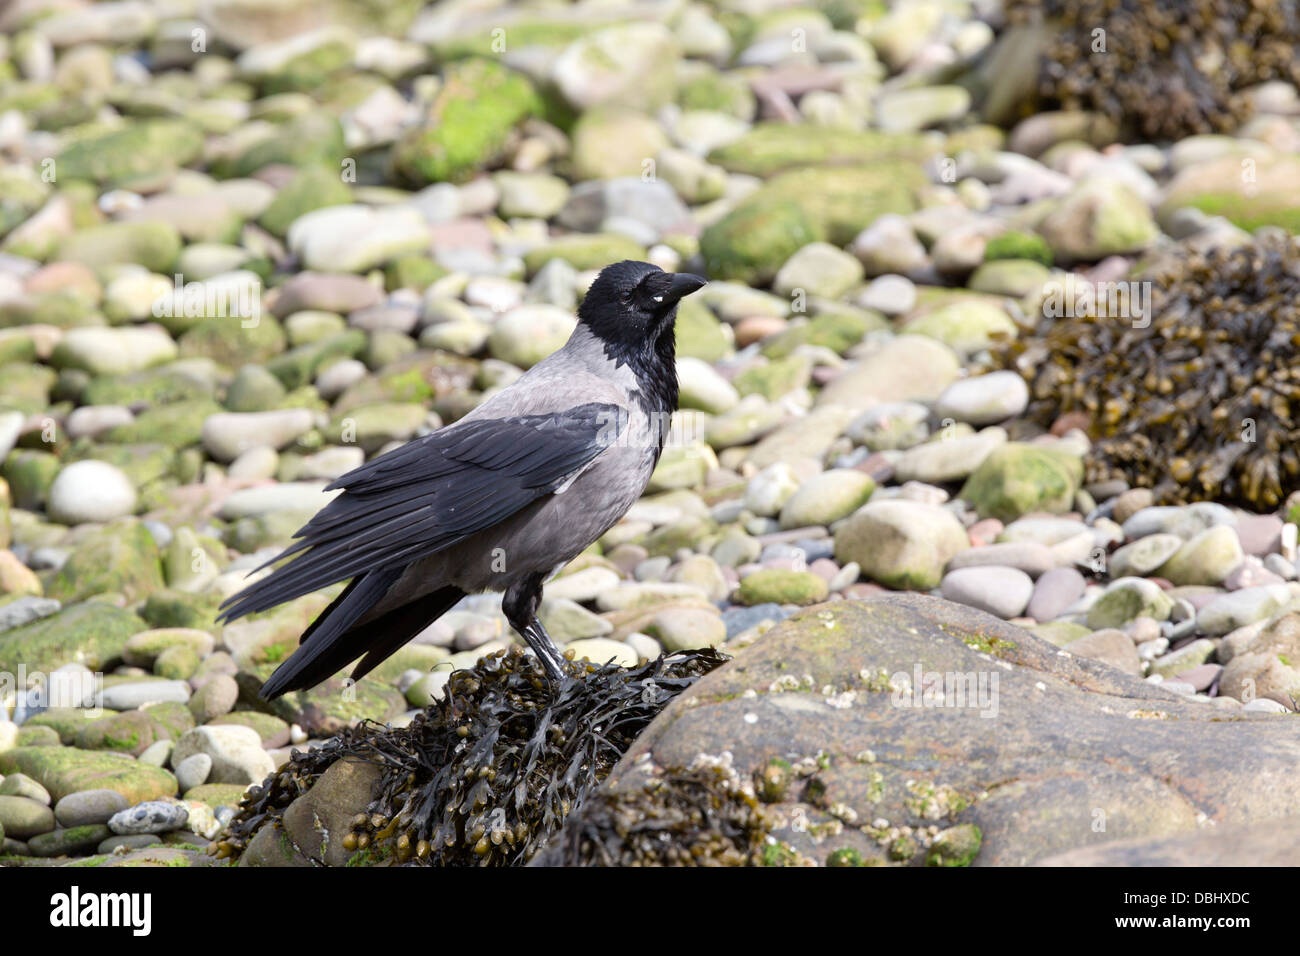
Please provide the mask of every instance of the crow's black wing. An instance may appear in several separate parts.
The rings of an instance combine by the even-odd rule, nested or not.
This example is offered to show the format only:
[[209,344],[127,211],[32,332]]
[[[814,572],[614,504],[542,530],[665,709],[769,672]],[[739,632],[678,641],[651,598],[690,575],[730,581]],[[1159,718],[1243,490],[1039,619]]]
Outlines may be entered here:
[[475,533],[500,523],[537,499],[561,487],[615,441],[627,425],[627,411],[613,404],[591,403],[558,413],[463,421],[413,441],[338,478],[327,489],[345,489],[296,533],[296,542],[264,566],[294,559],[223,603],[221,617],[226,620],[263,610],[363,572],[396,571],[413,561],[446,548]]

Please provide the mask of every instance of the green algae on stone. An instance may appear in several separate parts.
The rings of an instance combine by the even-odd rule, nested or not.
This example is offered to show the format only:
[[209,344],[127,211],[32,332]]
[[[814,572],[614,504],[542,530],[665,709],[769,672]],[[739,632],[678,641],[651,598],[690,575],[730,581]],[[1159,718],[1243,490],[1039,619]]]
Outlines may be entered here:
[[1083,473],[1082,461],[1073,455],[1054,449],[1019,443],[1008,443],[997,448],[984,459],[967,480],[960,493],[961,498],[971,503],[982,518],[992,517],[1004,522],[1011,522],[1031,512],[1065,513],[1071,510]]
[[320,165],[337,173],[341,172],[341,163],[347,154],[342,127],[337,118],[318,109],[293,117],[266,138],[253,144],[229,163],[220,164],[213,170],[219,175],[248,176],[267,166],[282,164],[301,169]]
[[676,353],[679,357],[693,357],[714,363],[734,350],[734,335],[730,334],[730,328],[719,321],[706,306],[702,305],[689,297],[679,304],[677,320],[675,325]]
[[83,750],[120,752],[136,757],[156,742],[174,739],[167,728],[145,711],[133,710],[101,718],[82,728],[77,737],[76,746]]
[[76,138],[55,157],[55,168],[60,179],[86,179],[101,184],[115,185],[142,175],[154,175],[161,169],[173,169],[186,165],[199,157],[203,147],[203,136],[193,124],[175,119],[139,120],[103,134]]
[[562,259],[578,270],[594,270],[624,259],[643,259],[646,254],[645,248],[630,238],[615,234],[574,234],[552,240],[525,253],[524,262],[529,275],[534,275],[553,259]]
[[118,443],[157,443],[172,449],[177,449],[200,442],[203,422],[210,416],[223,410],[216,402],[209,399],[198,399],[178,402],[144,410],[132,423],[111,428],[104,436],[107,441]]
[[1053,257],[1051,249],[1047,241],[1037,234],[1017,231],[1010,231],[989,239],[985,246],[984,257],[985,262],[1009,259],[1022,259],[1035,261],[1049,267],[1053,265]]
[[61,466],[58,456],[50,452],[24,449],[17,449],[8,455],[0,468],[0,475],[8,484],[13,503],[18,507],[30,510],[39,510],[43,507],[50,488]]
[[775,401],[791,392],[807,387],[811,374],[811,363],[804,355],[792,355],[751,366],[736,376],[733,383],[740,396],[755,394],[760,395],[770,401]]
[[182,795],[184,800],[192,800],[204,803],[215,809],[221,807],[238,807],[248,788],[244,785],[234,784],[202,784],[187,791]]
[[67,663],[81,663],[93,671],[102,671],[121,658],[123,648],[130,636],[144,629],[142,620],[128,611],[98,601],[69,605],[52,615],[0,633],[0,669],[15,674],[21,664],[29,670],[49,673]]
[[798,166],[864,163],[877,159],[923,160],[929,153],[927,138],[913,134],[850,130],[826,126],[764,122],[755,125],[739,139],[710,151],[709,161],[730,171],[764,177]]
[[120,592],[132,600],[143,598],[163,585],[162,569],[157,544],[143,523],[132,520],[122,520],[105,526],[83,539],[66,562],[60,568],[49,585],[48,594],[64,602],[80,601],[101,593]]
[[768,603],[808,605],[825,600],[829,593],[826,580],[813,572],[790,571],[777,569],[765,569],[750,574],[741,581],[738,591],[739,604],[754,605]]
[[710,276],[758,285],[769,282],[787,259],[805,245],[820,238],[814,226],[798,203],[788,199],[767,201],[760,204],[743,203],[705,230],[701,238],[701,252]]
[[215,620],[219,599],[214,595],[191,594],[169,589],[160,589],[150,594],[139,611],[140,617],[154,628],[196,628],[216,633],[221,629]]
[[254,322],[234,317],[213,317],[201,319],[182,334],[178,340],[180,355],[186,358],[205,358],[234,369],[248,362],[262,362],[280,355],[285,347],[286,339],[280,322],[268,315],[262,315]]
[[46,857],[77,856],[95,849],[101,843],[113,835],[108,826],[103,824],[87,824],[64,829],[60,828],[34,837],[27,841],[28,848],[33,857]]
[[982,833],[979,827],[973,824],[960,824],[941,831],[932,842],[926,858],[926,866],[957,867],[970,866],[978,855],[982,842]]
[[365,331],[353,328],[321,340],[296,347],[270,358],[265,367],[288,389],[296,389],[310,383],[319,370],[331,361],[341,358],[354,358],[361,354],[368,342]]
[[63,707],[52,707],[27,719],[24,723],[23,727],[42,726],[54,729],[63,745],[74,745],[81,731],[89,725],[106,717],[114,715],[118,712],[105,708],[93,710]]
[[450,64],[446,67],[443,84],[424,125],[407,133],[392,150],[392,161],[396,174],[415,184],[464,180],[491,163],[500,155],[512,130],[523,119],[539,110],[540,104],[532,85],[525,76],[487,58],[473,58]]
[[181,249],[181,237],[173,226],[161,221],[119,221],[85,228],[71,234],[59,242],[55,255],[56,260],[76,262],[92,267],[104,267],[117,264],[135,263],[152,272],[168,274]]
[[711,276],[756,285],[767,284],[794,253],[813,242],[824,241],[843,247],[881,214],[908,214],[915,210],[915,190],[925,181],[918,166],[896,160],[883,160],[875,166],[833,166],[798,168],[776,175],[741,200],[734,209],[704,230],[699,247]]
[[0,773],[21,772],[37,781],[48,791],[55,802],[72,793],[92,789],[109,789],[118,792],[132,804],[176,795],[176,779],[169,771],[140,762],[121,753],[88,751],[70,747],[54,746],[50,747],[20,747],[0,754]]
[[207,721],[207,725],[233,725],[249,727],[258,733],[265,748],[284,746],[290,739],[290,727],[289,723],[273,715],[251,710],[238,710]]
[[352,198],[351,188],[342,181],[339,171],[313,165],[301,171],[276,193],[275,197],[259,218],[259,225],[278,236],[284,236],[292,222],[306,213],[322,208],[350,203]]
[[208,359],[184,359],[124,375],[94,377],[86,386],[79,400],[84,404],[160,405],[180,401],[212,397],[216,392],[215,367]]

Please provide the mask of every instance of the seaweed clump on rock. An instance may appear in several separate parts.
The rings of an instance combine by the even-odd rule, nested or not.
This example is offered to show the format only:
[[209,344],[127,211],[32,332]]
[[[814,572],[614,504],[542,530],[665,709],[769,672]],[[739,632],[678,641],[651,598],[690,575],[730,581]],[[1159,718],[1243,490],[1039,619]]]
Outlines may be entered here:
[[240,853],[263,826],[278,826],[287,808],[340,759],[365,761],[382,767],[370,805],[352,821],[352,832],[342,838],[346,851],[361,851],[365,859],[403,864],[443,866],[468,865],[515,866],[525,864],[604,779],[638,735],[667,704],[700,677],[729,658],[709,648],[675,654],[630,669],[568,661],[569,676],[552,692],[536,659],[516,647],[486,657],[450,676],[444,697],[403,728],[392,729],[369,721],[347,729],[318,749],[294,754],[291,762],[248,795],[217,852],[223,856]]
[[1032,390],[1028,414],[1045,427],[1067,415],[1074,419],[1082,412],[1094,443],[1086,463],[1089,482],[1120,478],[1133,486],[1152,488],[1158,501],[1170,504],[1210,499],[1268,511],[1300,486],[1300,252],[1295,239],[1279,231],[1262,229],[1251,244],[1200,251],[1180,246],[1146,268],[1141,278],[1151,283],[1150,323],[1108,314],[1042,318],[1036,333],[1008,346],[1001,357],[1024,374]]
[[1249,115],[1250,105],[1243,89],[1276,78],[1300,84],[1300,64],[1293,52],[1300,43],[1300,11],[1296,0],[1272,0],[1262,3],[1239,0],[1008,0],[1007,19],[1013,25],[1043,23],[1048,29],[1047,45],[1039,64],[1038,93],[1043,99],[1067,109],[1093,110],[1105,115],[1142,138],[1179,139],[1187,135],[1231,131]]
[[647,775],[638,786],[599,791],[567,822],[562,832],[537,856],[536,865],[593,866],[735,866],[771,865],[775,853],[783,866],[797,859],[802,865],[813,865],[787,846],[770,838],[769,833],[783,824],[774,811],[762,805],[751,782],[741,777],[732,766],[729,753],[717,758],[701,755],[687,768],[646,767]]

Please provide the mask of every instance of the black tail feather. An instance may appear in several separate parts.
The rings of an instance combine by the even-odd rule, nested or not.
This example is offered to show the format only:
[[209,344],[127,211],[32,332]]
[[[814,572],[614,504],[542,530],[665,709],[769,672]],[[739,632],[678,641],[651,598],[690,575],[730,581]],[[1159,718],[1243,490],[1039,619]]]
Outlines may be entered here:
[[365,652],[361,635],[352,631],[352,625],[376,604],[401,575],[401,568],[390,571],[371,572],[354,579],[347,587],[315,620],[303,634],[298,650],[276,670],[261,688],[261,696],[268,701],[289,691],[309,688],[323,681]]
[[365,626],[372,636],[378,638],[351,674],[352,680],[359,680],[416,636],[426,627],[453,607],[466,593],[450,585],[391,611]]
[[354,680],[361,678],[453,606],[465,595],[455,587],[441,588],[363,624],[355,624],[384,594],[400,576],[399,572],[374,572],[353,580],[348,587],[313,623],[303,635],[302,646],[274,672],[261,689],[261,696],[268,701],[289,692],[311,688],[332,676],[352,661],[362,658],[351,675]]

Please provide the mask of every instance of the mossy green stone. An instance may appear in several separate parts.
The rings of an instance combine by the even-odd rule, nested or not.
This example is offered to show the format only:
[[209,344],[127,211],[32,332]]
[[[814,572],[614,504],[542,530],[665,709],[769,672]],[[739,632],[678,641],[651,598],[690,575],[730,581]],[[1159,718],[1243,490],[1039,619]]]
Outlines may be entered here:
[[248,710],[232,712],[208,721],[208,725],[232,725],[248,727],[259,733],[263,747],[282,746],[290,739],[290,725],[284,720],[271,714]]
[[50,325],[63,329],[105,325],[104,318],[84,296],[68,291],[56,290],[23,296],[0,305],[0,327],[12,327],[28,325]]
[[827,582],[813,572],[766,569],[750,574],[741,581],[738,593],[739,603],[750,606],[766,603],[808,605],[825,600],[829,593]]
[[698,358],[708,362],[715,362],[733,351],[734,338],[706,306],[688,298],[679,304],[675,330],[677,355]]
[[795,390],[806,387],[810,380],[811,366],[807,358],[802,355],[792,355],[785,358],[771,360],[765,364],[753,366],[736,376],[733,383],[738,393],[742,396],[757,394],[773,401]]
[[[271,137],[256,142],[241,154],[230,166],[229,176],[248,176],[269,165],[282,164],[304,169],[313,166],[321,166],[337,173],[342,171],[341,162],[347,153],[342,128],[337,118],[321,111],[312,111],[295,117],[287,122]],[[219,166],[217,171],[219,175],[228,171]]]
[[190,789],[182,796],[186,800],[192,800],[204,803],[215,809],[223,806],[237,808],[243,797],[246,787],[236,784],[203,784]]
[[33,857],[47,858],[66,856],[78,856],[93,851],[99,844],[113,835],[109,827],[103,824],[89,824],[65,829],[61,828],[32,838],[26,843]]
[[171,169],[188,164],[200,156],[205,139],[198,128],[187,122],[171,119],[134,121],[120,129],[75,140],[62,150],[56,158],[55,165],[59,179],[87,179],[103,184],[118,184],[141,175],[154,175],[161,169]]
[[392,159],[395,170],[402,178],[417,184],[446,181],[463,181],[492,163],[501,153],[513,128],[523,119],[540,111],[541,104],[529,79],[494,60],[485,58],[472,58],[449,64],[444,72],[444,81],[425,124],[405,135],[393,148]]
[[340,37],[328,39],[280,64],[274,72],[263,79],[262,86],[267,94],[313,91],[352,66],[355,55],[355,45],[349,38]]
[[144,622],[131,612],[103,603],[90,602],[68,606],[52,615],[0,633],[0,670],[16,673],[18,665],[25,664],[29,672],[38,670],[48,673],[67,663],[82,663],[93,671],[101,671],[120,658],[127,639],[144,628]]
[[316,209],[350,203],[352,198],[351,188],[342,181],[340,171],[321,167],[309,167],[301,172],[278,192],[273,200],[259,218],[258,223],[264,228],[278,236],[284,236],[292,222],[301,216]]
[[970,866],[978,856],[982,843],[982,833],[979,827],[973,824],[961,824],[941,831],[931,844],[925,861],[927,866],[952,867],[961,867]]
[[167,728],[144,711],[132,710],[98,719],[82,729],[77,738],[76,747],[85,750],[105,750],[129,754],[136,757],[157,741],[174,739]]
[[1083,475],[1082,463],[1079,457],[1054,449],[1019,443],[1009,443],[996,449],[976,468],[963,487],[960,496],[973,505],[982,518],[992,517],[1008,523],[1036,510],[1062,514],[1070,511]]
[[73,745],[81,731],[91,724],[106,717],[112,716],[117,712],[105,708],[95,711],[60,707],[50,709],[31,717],[24,723],[23,727],[44,726],[53,729],[58,735],[60,742],[65,745]]
[[354,358],[361,355],[367,344],[366,334],[360,329],[349,330],[319,341],[303,345],[276,356],[266,363],[267,370],[277,377],[288,390],[296,389],[311,382],[317,372],[327,363],[340,358]]
[[[861,342],[869,332],[887,330],[891,327],[888,320],[881,314],[872,310],[843,308],[820,312],[804,327],[806,334],[803,340],[806,344],[828,348],[837,354],[843,355],[850,349]],[[771,358],[782,357],[780,353],[765,348],[764,352]]]
[[123,754],[58,746],[54,747],[17,748],[0,754],[0,773],[21,772],[34,779],[48,791],[55,802],[72,793],[93,789],[111,789],[123,795],[131,805],[150,800],[173,796],[177,793],[176,779],[170,772],[138,761]]
[[200,442],[202,426],[207,417],[222,411],[221,406],[209,399],[198,399],[178,402],[144,410],[132,423],[115,427],[106,433],[105,437],[108,442],[141,443],[158,443],[174,450]]
[[749,83],[737,73],[723,72],[697,61],[689,61],[692,67],[690,74],[680,80],[677,92],[677,103],[683,110],[720,112],[747,121],[753,117],[757,101]]
[[53,728],[40,726],[24,726],[19,729],[16,740],[17,745],[21,747],[38,747],[59,746],[61,741],[57,732]]
[[0,366],[0,408],[20,411],[27,415],[43,412],[50,405],[50,393],[57,380],[58,373],[48,366],[15,362]]
[[200,321],[181,335],[178,344],[181,357],[190,358],[199,357],[211,359],[221,365],[236,368],[246,363],[260,363],[282,354],[286,344],[286,338],[280,323],[274,317],[264,314],[252,325],[245,325],[245,320],[235,317],[208,318]]
[[434,282],[448,274],[445,268],[425,256],[414,255],[398,257],[386,267],[386,290],[391,292],[400,289],[411,289],[422,292]]
[[175,646],[164,651],[155,662],[153,670],[155,675],[172,680],[188,680],[198,668],[200,661],[198,654],[192,648],[183,646]]
[[877,166],[815,167],[796,169],[775,176],[739,202],[736,208],[704,230],[699,247],[711,276],[736,280],[752,285],[767,284],[790,257],[811,242],[824,241],[843,247],[881,214],[909,214],[916,208],[915,191],[925,180],[917,165],[883,159]]
[[1054,263],[1051,249],[1046,240],[1037,234],[1011,231],[992,238],[986,243],[984,257],[986,262],[1010,259],[1034,261],[1049,267]]
[[199,628],[216,634],[220,629],[215,620],[219,599],[212,594],[189,594],[171,590],[161,590],[151,593],[140,610],[140,617],[151,626],[157,628],[172,627]]
[[82,404],[160,405],[180,401],[211,397],[215,392],[215,376],[206,375],[197,365],[209,363],[183,360],[121,376],[107,376],[95,378],[90,381],[81,397]]
[[763,177],[797,166],[863,163],[876,159],[895,158],[919,162],[927,157],[927,138],[918,134],[852,130],[826,126],[763,122],[735,141],[710,151],[708,161],[732,171]]
[[49,452],[19,449],[10,453],[4,461],[0,474],[8,484],[14,506],[30,510],[39,510],[43,507],[49,490],[60,467],[60,462],[57,456]]
[[109,592],[121,593],[131,600],[142,599],[163,585],[159,550],[152,536],[142,523],[135,521],[122,521],[112,523],[86,537],[77,547],[52,580],[47,590],[49,595],[67,603],[84,600],[94,595]]
[[[24,366],[34,362],[36,357],[36,345],[35,340],[32,336],[23,333],[0,338],[0,376],[2,376],[4,367],[12,363],[16,366]],[[0,391],[0,400],[3,400],[4,393]]]
[[630,238],[614,234],[576,234],[553,240],[524,254],[524,262],[529,275],[534,275],[550,261],[557,258],[568,262],[578,270],[594,270],[624,259],[644,259],[646,252],[645,248]]
[[710,276],[757,285],[766,284],[790,256],[809,243],[820,238],[816,228],[799,204],[791,199],[771,199],[761,202],[744,202],[704,231],[701,237],[700,250]]
[[167,731],[173,739],[178,739],[186,732],[194,728],[195,720],[187,705],[174,701],[168,701],[148,705],[141,710]]
[[127,263],[137,264],[152,272],[168,274],[181,249],[181,238],[174,226],[158,221],[124,221],[89,227],[78,231],[62,240],[57,247],[55,258],[61,261],[73,261],[95,268]]

